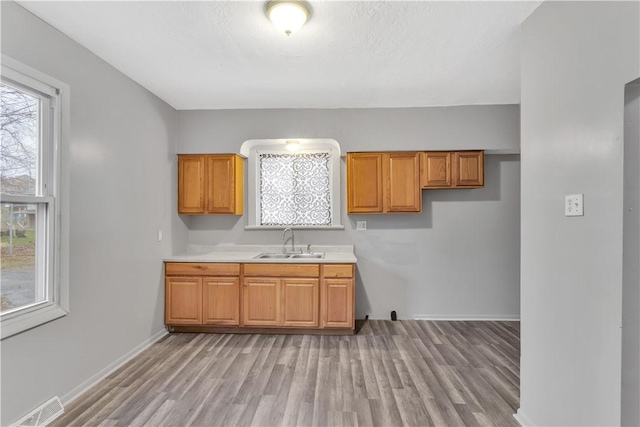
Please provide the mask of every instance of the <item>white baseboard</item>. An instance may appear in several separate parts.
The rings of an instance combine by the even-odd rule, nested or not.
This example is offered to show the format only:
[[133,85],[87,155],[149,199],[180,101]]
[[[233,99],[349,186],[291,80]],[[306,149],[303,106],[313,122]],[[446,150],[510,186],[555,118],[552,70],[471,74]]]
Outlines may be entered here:
[[163,329],[146,340],[107,366],[60,398],[60,399],[64,407],[72,402],[92,387],[129,361],[169,333],[164,327]]
[[427,314],[414,315],[414,320],[435,320],[458,321],[520,321],[520,315],[449,315]]
[[[402,317],[398,316],[397,320],[425,320],[458,321],[520,321],[520,315],[449,315],[427,314],[419,314],[412,317]],[[390,316],[388,315],[369,314],[367,319],[374,320],[390,320]],[[363,320],[364,316],[358,316],[357,320]]]
[[535,425],[522,411],[520,407],[517,411],[517,413],[513,415],[517,422],[523,427],[535,427]]

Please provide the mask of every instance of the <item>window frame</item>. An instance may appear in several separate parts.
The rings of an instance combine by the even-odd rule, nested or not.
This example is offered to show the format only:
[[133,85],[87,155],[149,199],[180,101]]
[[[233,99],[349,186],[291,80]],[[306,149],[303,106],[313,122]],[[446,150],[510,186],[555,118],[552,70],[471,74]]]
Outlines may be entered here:
[[0,77],[4,83],[40,99],[40,140],[38,144],[38,178],[35,196],[28,195],[0,194],[0,203],[16,203],[36,205],[37,236],[36,243],[36,279],[38,283],[45,282],[45,287],[37,286],[36,294],[44,290],[45,300],[14,309],[0,314],[0,339],[4,339],[69,314],[68,266],[68,218],[62,216],[63,204],[68,207],[68,172],[61,168],[62,161],[66,158],[69,127],[70,88],[67,84],[19,62],[3,54]]
[[[338,229],[344,229],[341,220],[341,187],[340,183],[341,167],[340,147],[336,140],[328,139],[310,139],[292,138],[300,141],[301,148],[294,152],[284,149],[286,140],[282,139],[252,140],[246,141],[243,145],[241,152],[248,157],[248,223],[244,230],[262,230],[291,228],[296,229],[319,229],[323,230]],[[331,225],[260,225],[260,218],[260,154],[290,154],[315,153],[326,152],[330,153],[329,170],[331,209]]]

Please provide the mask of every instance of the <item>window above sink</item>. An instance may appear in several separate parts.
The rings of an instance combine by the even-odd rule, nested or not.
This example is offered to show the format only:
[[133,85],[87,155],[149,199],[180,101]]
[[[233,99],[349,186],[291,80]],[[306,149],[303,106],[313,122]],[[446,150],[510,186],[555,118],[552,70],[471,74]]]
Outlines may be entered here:
[[301,148],[294,152],[286,149],[288,139],[249,140],[242,144],[241,154],[248,157],[248,223],[245,229],[281,229],[287,227],[298,229],[344,229],[341,223],[340,188],[340,148],[338,142],[332,139],[306,138],[296,138]]

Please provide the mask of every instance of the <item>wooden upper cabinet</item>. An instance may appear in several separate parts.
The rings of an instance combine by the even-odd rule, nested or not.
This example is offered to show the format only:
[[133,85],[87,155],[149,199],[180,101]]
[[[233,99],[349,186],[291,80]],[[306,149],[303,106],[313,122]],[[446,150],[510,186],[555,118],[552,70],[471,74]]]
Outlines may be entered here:
[[178,155],[178,212],[184,214],[202,214],[205,210],[205,160],[204,156],[198,155]]
[[419,153],[389,153],[383,155],[383,163],[385,166],[386,187],[385,212],[420,212],[422,205],[420,182],[420,176]]
[[243,215],[243,159],[235,154],[208,154],[206,155],[178,155],[178,213],[183,214],[226,214]]
[[243,211],[243,194],[242,190],[243,176],[243,161],[238,155],[230,155],[210,156],[206,156],[206,163],[207,213],[216,214],[230,214],[241,215]]
[[421,197],[419,176],[419,153],[347,153],[347,185],[348,213],[421,212]]
[[348,213],[383,213],[383,179],[382,154],[378,153],[348,153],[347,158],[347,185]]
[[460,151],[458,152],[425,152],[421,153],[421,187],[427,189],[450,188],[476,188],[484,186],[484,151]]
[[484,151],[466,151],[453,153],[454,163],[453,169],[454,183],[454,187],[464,187],[471,188],[484,186]]
[[451,187],[451,152],[425,152],[421,154],[421,188],[436,188]]

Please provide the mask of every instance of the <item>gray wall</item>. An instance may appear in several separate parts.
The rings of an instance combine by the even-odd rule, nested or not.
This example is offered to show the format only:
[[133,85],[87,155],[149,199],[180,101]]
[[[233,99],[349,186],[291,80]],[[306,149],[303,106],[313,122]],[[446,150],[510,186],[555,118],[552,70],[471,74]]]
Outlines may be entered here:
[[[360,318],[367,314],[374,318],[389,318],[390,310],[396,310],[400,319],[423,315],[434,317],[519,318],[519,157],[515,155],[489,155],[486,159],[486,188],[474,190],[425,190],[422,214],[378,215],[345,215],[345,167],[342,161],[342,217],[345,230],[326,231],[296,230],[296,242],[316,244],[354,244],[358,259],[356,301],[356,315]],[[258,138],[315,137],[334,138],[339,142],[343,153],[350,151],[452,149],[484,148],[503,151],[517,151],[519,138],[519,110],[517,106],[477,106],[471,107],[350,110],[258,110],[179,111],[179,153],[238,152],[244,140]],[[245,231],[246,213],[244,217],[189,217],[189,242],[198,244],[241,243],[277,244],[281,242],[281,231]],[[368,231],[355,231],[355,220],[367,220]]]
[[[521,88],[522,221],[521,270],[521,400],[519,414],[535,425],[618,425],[621,420],[621,343],[623,160],[623,125],[624,85],[639,76],[639,2],[544,2],[522,25]],[[563,207],[565,194],[584,193],[584,217],[565,217]]]
[[625,92],[624,127],[624,157],[623,232],[623,278],[622,301],[622,409],[622,425],[629,426],[640,426],[640,266],[640,80],[636,80],[634,84],[627,85]]
[[495,106],[478,106],[415,108],[344,109],[277,109],[255,110],[196,110],[179,112],[180,123],[179,146],[180,153],[206,153],[216,149],[238,150],[242,142],[251,139],[276,138],[334,138],[340,143],[343,151],[424,150],[449,150],[479,148],[502,153],[519,153],[519,108],[516,104]]
[[[109,365],[163,329],[163,287],[161,259],[187,243],[187,229],[175,213],[175,147],[177,132],[177,114],[175,110],[79,45],[12,2],[2,2],[2,53],[69,84],[71,89],[71,120],[70,156],[63,166],[70,171],[69,206],[62,214],[69,217],[70,230],[66,230],[70,244],[69,259],[70,315],[2,341],[1,380],[2,395],[0,423],[6,426],[54,395],[64,396]],[[156,242],[156,230],[164,230],[164,242]]]

